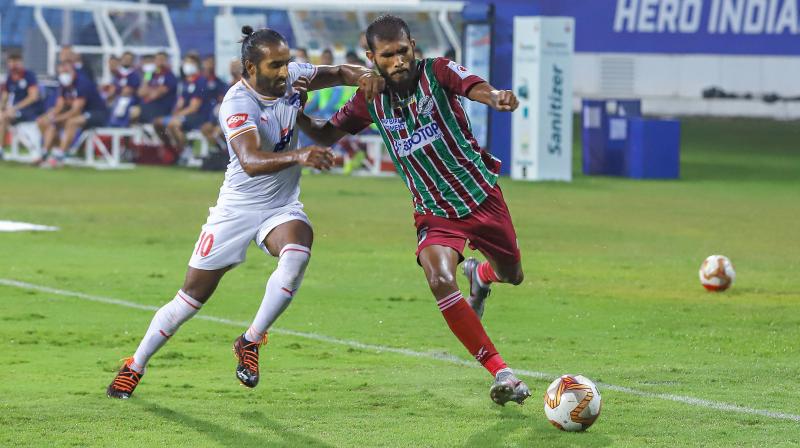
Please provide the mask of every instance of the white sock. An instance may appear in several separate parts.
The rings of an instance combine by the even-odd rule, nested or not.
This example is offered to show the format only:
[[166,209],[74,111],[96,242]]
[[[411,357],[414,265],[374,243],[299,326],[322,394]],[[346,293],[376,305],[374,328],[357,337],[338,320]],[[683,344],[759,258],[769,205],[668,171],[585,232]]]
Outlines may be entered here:
[[148,361],[166,342],[178,329],[181,325],[195,315],[202,306],[201,302],[197,301],[181,290],[179,290],[174,299],[163,306],[157,311],[145,335],[133,356],[133,362],[130,366],[134,371],[143,372]]
[[305,270],[310,258],[310,249],[304,246],[293,244],[286,244],[279,255],[278,265],[267,282],[265,295],[253,322],[244,335],[249,342],[258,342],[263,338],[269,328],[288,306],[301,284]]

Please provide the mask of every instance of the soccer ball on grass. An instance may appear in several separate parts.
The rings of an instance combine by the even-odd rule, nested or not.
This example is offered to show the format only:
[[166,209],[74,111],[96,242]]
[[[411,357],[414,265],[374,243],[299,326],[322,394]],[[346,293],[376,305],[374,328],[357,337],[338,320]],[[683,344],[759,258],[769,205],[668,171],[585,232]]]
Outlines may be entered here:
[[718,292],[724,291],[732,285],[735,279],[736,275],[733,265],[728,258],[722,255],[712,255],[705,259],[700,268],[699,273],[700,283],[708,290]]
[[549,421],[556,427],[564,431],[583,431],[590,427],[599,416],[602,404],[601,397],[595,384],[587,378],[581,375],[564,375],[551,383],[544,396],[544,410]]

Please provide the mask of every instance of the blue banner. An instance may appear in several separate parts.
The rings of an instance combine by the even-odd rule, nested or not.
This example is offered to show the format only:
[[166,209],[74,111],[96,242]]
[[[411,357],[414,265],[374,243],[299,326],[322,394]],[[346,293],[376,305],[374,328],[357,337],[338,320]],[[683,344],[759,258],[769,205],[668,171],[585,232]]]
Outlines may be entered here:
[[668,53],[759,55],[800,55],[800,0],[537,0],[536,5],[539,14],[551,16],[573,16],[576,21],[576,52]]

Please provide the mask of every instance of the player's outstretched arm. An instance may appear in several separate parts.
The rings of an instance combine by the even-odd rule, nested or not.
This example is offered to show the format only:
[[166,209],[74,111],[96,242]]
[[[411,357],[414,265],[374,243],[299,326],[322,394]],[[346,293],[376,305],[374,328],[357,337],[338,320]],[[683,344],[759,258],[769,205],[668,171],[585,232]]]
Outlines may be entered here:
[[331,146],[347,134],[347,133],[335,127],[329,120],[310,117],[301,112],[298,113],[296,122],[300,129],[308,136],[314,140],[317,144],[325,146]]
[[470,100],[482,103],[498,111],[515,111],[519,105],[519,102],[513,92],[509,90],[497,90],[485,81],[471,88],[467,94],[467,96]]
[[365,67],[356,65],[342,64],[344,65],[330,66],[321,65],[317,67],[317,73],[311,81],[307,81],[307,90],[312,91],[340,85],[357,86],[363,91],[368,101],[370,101],[384,90],[385,86],[385,80],[378,74],[374,71]]
[[329,170],[333,163],[334,155],[330,149],[317,146],[310,146],[294,151],[272,153],[261,151],[258,132],[255,128],[250,131],[243,132],[230,140],[230,144],[237,156],[244,171],[251,177],[274,173],[298,164],[322,170]]

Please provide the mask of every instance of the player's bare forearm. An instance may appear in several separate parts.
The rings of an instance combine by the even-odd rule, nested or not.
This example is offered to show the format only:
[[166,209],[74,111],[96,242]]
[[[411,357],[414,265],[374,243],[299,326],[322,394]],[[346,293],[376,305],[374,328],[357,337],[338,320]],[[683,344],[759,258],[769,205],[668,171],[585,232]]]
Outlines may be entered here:
[[354,65],[344,64],[335,66],[317,66],[317,73],[312,80],[307,82],[307,90],[317,90],[340,85],[357,86],[362,90],[369,101],[385,89],[385,81],[382,77],[372,70],[362,66]]
[[230,140],[231,146],[236,154],[245,173],[252,177],[262,175],[274,173],[296,165],[302,165],[324,170],[329,169],[333,162],[333,154],[328,148],[308,147],[296,151],[280,152],[266,152],[260,150],[260,142],[257,129],[254,129],[239,135]]
[[308,90],[317,90],[340,85],[356,86],[360,77],[372,71],[364,67],[353,65],[344,64],[342,65],[330,66],[322,65],[317,67],[317,72],[313,79],[309,82]]
[[328,146],[332,145],[346,135],[346,133],[333,126],[328,120],[309,117],[303,113],[299,113],[296,122],[298,126],[302,131],[319,145]]
[[467,92],[467,96],[470,100],[482,103],[498,111],[514,111],[519,106],[519,102],[513,92],[509,90],[498,90],[486,82],[482,82],[474,86]]

